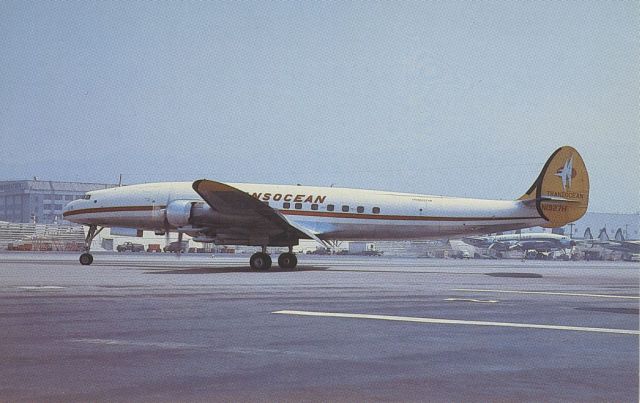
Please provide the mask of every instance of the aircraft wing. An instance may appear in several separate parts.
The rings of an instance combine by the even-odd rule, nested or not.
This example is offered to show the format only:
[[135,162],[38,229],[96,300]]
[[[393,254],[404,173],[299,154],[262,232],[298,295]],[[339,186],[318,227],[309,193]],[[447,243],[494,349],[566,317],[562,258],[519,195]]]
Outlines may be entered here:
[[640,243],[635,242],[631,241],[610,241],[606,242],[601,242],[596,245],[598,245],[608,249],[625,253],[640,253]]
[[624,241],[623,240],[622,245],[626,248],[632,253],[640,253],[640,242],[638,241]]
[[494,242],[489,245],[488,249],[491,250],[502,251],[506,251],[511,249],[511,243],[509,242],[503,242],[497,241],[499,242]]
[[520,241],[514,248],[525,250],[546,250],[561,249],[562,246],[550,241]]
[[205,179],[193,181],[192,187],[210,207],[222,215],[228,217],[242,217],[242,222],[251,221],[252,225],[240,224],[229,229],[244,233],[249,233],[251,238],[266,238],[270,246],[288,246],[292,240],[304,239],[313,239],[319,242],[324,243],[317,236],[307,229],[291,222],[276,210],[259,200],[239,189],[224,183]]

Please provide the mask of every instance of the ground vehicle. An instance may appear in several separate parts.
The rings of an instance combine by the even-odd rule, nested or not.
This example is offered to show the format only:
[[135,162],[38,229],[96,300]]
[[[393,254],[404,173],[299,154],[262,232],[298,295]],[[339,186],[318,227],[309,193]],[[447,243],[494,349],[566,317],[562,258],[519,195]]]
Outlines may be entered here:
[[12,242],[7,245],[7,250],[12,251],[30,251],[34,248],[32,243],[25,243],[24,241],[18,240],[19,241]]
[[638,253],[632,253],[634,254],[630,254],[626,255],[624,260],[626,261],[633,262],[640,262],[640,254]]
[[164,252],[169,252],[174,253],[179,251],[182,253],[186,253],[188,250],[188,242],[184,241],[182,242],[174,241],[176,242],[172,242],[168,245],[163,248]]
[[460,250],[452,253],[451,257],[455,259],[469,259],[471,258],[471,254],[466,250]]
[[378,257],[383,255],[383,253],[382,251],[374,250],[365,250],[365,251],[354,253],[351,255],[368,256],[376,256]]
[[144,245],[142,244],[138,244],[130,242],[126,242],[122,244],[117,246],[117,248],[116,248],[118,252],[124,252],[128,251],[135,252],[144,252]]

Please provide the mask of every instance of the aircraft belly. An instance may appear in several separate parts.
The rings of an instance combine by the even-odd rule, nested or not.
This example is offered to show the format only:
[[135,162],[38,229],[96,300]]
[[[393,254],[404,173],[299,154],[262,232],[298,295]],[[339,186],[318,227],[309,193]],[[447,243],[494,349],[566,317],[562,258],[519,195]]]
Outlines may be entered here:
[[383,240],[406,239],[435,239],[460,235],[479,234],[517,228],[525,228],[537,225],[537,222],[520,222],[507,220],[499,222],[491,221],[450,221],[429,221],[421,220],[415,221],[344,219],[333,219],[299,216],[294,219],[296,223],[308,229],[324,239],[347,240]]

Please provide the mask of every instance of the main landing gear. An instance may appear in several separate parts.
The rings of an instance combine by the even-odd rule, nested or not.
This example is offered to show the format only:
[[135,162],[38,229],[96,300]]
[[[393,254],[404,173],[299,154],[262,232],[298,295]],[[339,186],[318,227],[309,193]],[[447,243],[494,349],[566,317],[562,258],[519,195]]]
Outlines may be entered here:
[[80,263],[83,265],[91,265],[93,261],[93,257],[90,253],[91,244],[96,236],[102,231],[104,227],[97,229],[97,225],[90,225],[85,239],[84,252],[79,258]]
[[[269,254],[266,253],[266,246],[263,246],[261,252],[258,252],[252,255],[250,259],[250,267],[255,270],[266,271],[264,270],[269,270],[272,264],[272,260]],[[289,247],[289,252],[283,253],[279,255],[278,262],[278,266],[283,269],[294,269],[297,265],[297,259],[296,255],[292,251],[292,247]]]

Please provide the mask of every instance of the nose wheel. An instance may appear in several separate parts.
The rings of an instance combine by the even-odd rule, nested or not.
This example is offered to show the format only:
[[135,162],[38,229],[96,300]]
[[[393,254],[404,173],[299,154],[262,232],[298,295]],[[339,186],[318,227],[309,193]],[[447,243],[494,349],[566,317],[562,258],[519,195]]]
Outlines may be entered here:
[[96,236],[105,228],[103,227],[99,228],[95,225],[90,225],[85,240],[84,253],[80,255],[79,262],[83,265],[91,265],[93,261],[93,257],[90,253],[91,244]]
[[84,253],[80,256],[79,260],[82,265],[90,265],[93,261],[93,256],[89,253]]

